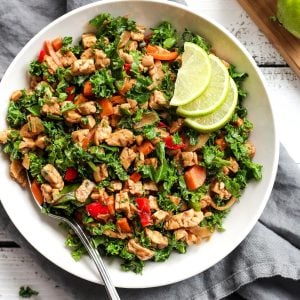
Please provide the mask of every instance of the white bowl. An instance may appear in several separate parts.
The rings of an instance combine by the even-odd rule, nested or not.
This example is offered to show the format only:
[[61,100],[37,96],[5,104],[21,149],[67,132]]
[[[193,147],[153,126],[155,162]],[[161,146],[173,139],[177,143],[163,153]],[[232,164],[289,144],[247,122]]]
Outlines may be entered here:
[[[122,15],[127,15],[141,24],[152,27],[164,20],[171,21],[180,32],[187,28],[207,38],[212,45],[218,56],[235,65],[238,69],[249,74],[245,87],[249,93],[245,103],[249,111],[249,119],[255,124],[251,139],[258,150],[254,161],[263,164],[263,179],[259,182],[251,182],[247,187],[238,204],[233,207],[224,224],[226,231],[222,233],[215,233],[209,242],[205,242],[198,246],[190,247],[185,255],[173,253],[167,262],[160,263],[147,263],[142,275],[121,271],[118,259],[105,260],[114,283],[117,287],[138,288],[160,286],[176,282],[185,279],[205,270],[218,262],[231,252],[246,236],[254,226],[262,212],[270,195],[274,181],[277,168],[279,148],[274,123],[274,117],[262,74],[249,54],[236,38],[215,22],[203,16],[197,15],[184,6],[168,2],[156,1],[103,1],[84,6],[61,17],[47,26],[31,39],[14,60],[5,74],[0,85],[0,97],[2,104],[0,108],[0,131],[6,128],[5,118],[10,94],[14,91],[28,86],[27,68],[29,64],[37,55],[43,44],[44,40],[54,38],[58,36],[71,36],[75,39],[79,38],[82,32],[88,30],[87,25],[88,21],[99,13],[108,12],[115,16]],[[95,267],[88,257],[76,262],[72,259],[69,250],[64,247],[65,234],[59,230],[57,223],[40,213],[29,194],[12,181],[9,175],[7,158],[2,153],[0,163],[0,180],[1,184],[0,195],[3,205],[14,224],[25,238],[42,254],[55,264],[67,271],[77,276],[96,283],[101,283]]]

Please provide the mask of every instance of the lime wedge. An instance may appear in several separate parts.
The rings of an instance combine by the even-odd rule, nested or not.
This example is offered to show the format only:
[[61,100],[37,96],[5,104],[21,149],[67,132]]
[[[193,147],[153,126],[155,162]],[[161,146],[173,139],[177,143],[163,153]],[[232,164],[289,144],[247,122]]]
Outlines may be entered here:
[[211,76],[211,65],[210,60],[208,55],[202,48],[195,44],[188,42],[184,42],[184,51],[182,57],[182,65],[178,72],[175,84],[174,94],[170,102],[171,105],[176,106],[187,104],[200,95],[207,87],[209,83]]
[[229,74],[227,69],[219,58],[212,54],[210,54],[209,57],[211,63],[212,69],[211,79],[205,91],[198,97],[189,103],[178,107],[177,112],[179,114],[186,117],[195,117],[208,114],[212,112],[220,106],[225,99],[227,95],[229,88]]
[[200,132],[211,132],[219,129],[225,125],[231,118],[234,112],[238,99],[238,91],[235,83],[231,77],[230,80],[230,85],[229,90],[227,96],[225,100],[218,109],[211,113],[207,115],[194,118],[186,118],[185,121],[187,125],[195,129]]

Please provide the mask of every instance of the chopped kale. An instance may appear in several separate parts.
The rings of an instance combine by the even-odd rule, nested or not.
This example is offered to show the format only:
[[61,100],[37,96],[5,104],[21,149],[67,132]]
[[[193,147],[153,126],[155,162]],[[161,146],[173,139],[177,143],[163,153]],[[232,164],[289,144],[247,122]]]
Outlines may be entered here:
[[92,85],[93,93],[98,97],[108,98],[109,97],[113,95],[116,91],[114,84],[115,79],[111,76],[110,71],[105,69],[98,70],[95,74],[90,77],[90,81]]
[[164,77],[160,86],[160,90],[164,93],[164,95],[168,101],[169,100],[172,98],[174,91],[175,82],[172,78],[172,77],[170,73],[166,73],[166,75]]
[[40,64],[37,60],[35,60],[31,62],[29,66],[29,73],[34,76],[41,76],[43,74],[43,70],[41,62]]
[[12,130],[9,135],[9,136],[7,143],[3,146],[3,152],[7,154],[9,154],[10,160],[22,159],[23,153],[20,151],[19,146],[21,142],[21,138],[18,131],[16,131]]
[[142,104],[149,100],[150,96],[150,95],[152,91],[147,88],[151,85],[152,81],[150,77],[146,77],[142,75],[139,75],[137,78],[135,85],[126,93],[126,97],[136,100],[139,104]]
[[132,31],[136,31],[136,25],[135,21],[132,20],[125,17],[114,17],[108,13],[103,13],[90,20],[90,24],[96,27],[98,36],[104,36],[106,37],[111,41],[120,36],[125,30]]
[[166,192],[162,193],[159,193],[157,201],[160,208],[161,206],[161,209],[166,211],[175,212],[178,210],[178,207],[171,201]]
[[241,100],[247,96],[247,93],[241,86],[244,81],[248,76],[248,74],[247,73],[239,72],[237,71],[235,66],[231,65],[228,71],[231,77],[235,82],[237,86],[238,90],[239,98],[239,100]]
[[176,30],[170,22],[164,21],[158,26],[154,28],[150,28],[152,29],[152,34],[150,38],[150,43],[161,46],[162,47],[167,49],[171,49],[175,47],[177,43],[178,39],[178,38]]
[[122,270],[127,272],[129,271],[133,271],[133,272],[138,274],[142,273],[143,267],[144,269],[145,262],[140,260],[137,258],[130,260],[126,260],[121,264]]
[[182,254],[186,252],[186,245],[183,241],[179,240],[176,240],[175,236],[174,235],[170,238],[169,239],[168,245],[166,248],[160,249],[156,249],[155,252],[154,260],[158,262],[162,262],[168,259],[171,254],[173,250],[178,250],[176,251]]
[[197,144],[198,142],[199,132],[198,132],[195,130],[191,128],[185,127],[185,133],[189,139],[189,144],[193,146]]
[[61,108],[61,113],[64,113],[70,110],[72,110],[76,109],[77,106],[73,103],[68,102],[64,104]]
[[211,216],[207,217],[206,216],[200,224],[201,227],[208,227],[212,232],[215,230],[219,231],[221,232],[225,230],[223,226],[223,221],[224,219],[227,215],[229,211],[228,210],[220,211],[216,210],[212,208],[211,210],[212,214]]
[[46,164],[47,163],[45,158],[43,156],[39,155],[34,152],[30,152],[28,153],[30,164],[29,171],[30,175],[34,178],[36,178],[39,183],[43,183],[44,181],[43,177],[41,175],[41,170]]
[[62,45],[61,52],[64,54],[69,51],[70,51],[75,55],[80,55],[83,51],[83,49],[81,45],[80,44],[72,46],[73,38],[69,36],[65,36],[62,41]]
[[209,146],[205,145],[203,148],[203,161],[206,168],[211,169],[218,169],[224,166],[226,166],[230,164],[230,163],[228,160],[224,159],[224,155],[225,155],[223,151],[219,150],[217,146]]
[[7,114],[6,119],[10,127],[11,126],[13,128],[17,128],[21,126],[26,123],[26,113],[22,111],[21,112],[20,105],[17,103],[19,102],[10,101]]
[[187,29],[186,28],[182,35],[182,40],[185,42],[191,42],[198,45],[199,46],[208,53],[210,52],[211,46],[204,38],[199,35],[198,35]]
[[19,292],[19,296],[23,298],[32,298],[30,297],[35,296],[39,294],[39,292],[35,290],[28,286],[24,287],[26,286],[21,286]]
[[174,135],[173,133],[172,140],[174,145],[177,145],[182,144],[182,139],[178,132],[177,131]]

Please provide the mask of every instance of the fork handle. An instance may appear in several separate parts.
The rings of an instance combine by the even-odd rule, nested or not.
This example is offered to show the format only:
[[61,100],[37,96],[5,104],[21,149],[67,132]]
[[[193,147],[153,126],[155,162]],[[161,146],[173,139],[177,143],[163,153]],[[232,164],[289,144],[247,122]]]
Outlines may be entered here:
[[111,278],[108,273],[106,269],[102,259],[97,249],[94,248],[91,241],[86,235],[80,225],[74,222],[74,223],[68,220],[68,225],[72,228],[83,244],[87,250],[90,256],[94,262],[100,274],[105,286],[108,295],[111,300],[120,300],[120,298],[117,291],[112,282]]

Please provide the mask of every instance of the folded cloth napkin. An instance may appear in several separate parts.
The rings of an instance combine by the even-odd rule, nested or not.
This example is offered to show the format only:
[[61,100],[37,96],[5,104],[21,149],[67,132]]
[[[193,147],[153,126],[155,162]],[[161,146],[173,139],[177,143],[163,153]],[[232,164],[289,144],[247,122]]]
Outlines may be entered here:
[[[139,299],[143,300],[160,299],[218,299],[226,297],[235,293],[233,299],[299,299],[300,291],[300,170],[289,156],[285,149],[281,146],[279,166],[275,184],[269,201],[261,217],[249,235],[236,249],[220,262],[206,271],[184,281],[163,287],[147,289],[118,289],[122,299]],[[34,34],[51,21],[67,11],[88,3],[93,2],[88,0],[26,0],[2,1],[0,8],[0,40],[5,41],[0,48],[0,79],[13,58],[21,48]],[[0,228],[4,228],[14,241],[33,255],[36,262],[40,264],[49,275],[57,280],[71,297],[67,299],[104,299],[105,291],[103,287],[77,278],[53,265],[35,251],[18,232],[8,218],[1,204],[0,206]],[[183,1],[174,1],[183,3]]]

